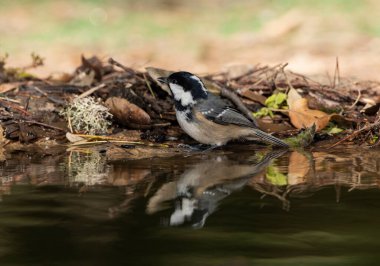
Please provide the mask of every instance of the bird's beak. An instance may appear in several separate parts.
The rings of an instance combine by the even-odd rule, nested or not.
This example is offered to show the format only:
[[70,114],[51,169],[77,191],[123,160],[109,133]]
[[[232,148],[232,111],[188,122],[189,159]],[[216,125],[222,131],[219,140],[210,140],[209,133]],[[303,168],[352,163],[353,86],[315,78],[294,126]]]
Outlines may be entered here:
[[168,84],[168,80],[167,77],[160,77],[156,79],[158,80],[158,81],[163,84]]

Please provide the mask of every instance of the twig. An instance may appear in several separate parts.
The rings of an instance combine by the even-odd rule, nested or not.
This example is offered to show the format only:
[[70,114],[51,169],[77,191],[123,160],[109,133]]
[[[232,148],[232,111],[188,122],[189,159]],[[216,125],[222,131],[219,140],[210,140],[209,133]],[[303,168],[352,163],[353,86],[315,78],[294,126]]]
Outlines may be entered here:
[[157,179],[151,179],[151,180],[148,185],[146,189],[145,188],[144,197],[147,197],[152,187],[152,186],[156,180]]
[[290,89],[294,89],[294,88],[290,82],[287,75],[284,70],[284,68],[289,64],[288,63],[284,64],[281,68],[281,71],[283,74],[288,85],[288,88],[285,93],[286,93],[289,91],[289,87]]
[[259,64],[256,64],[253,68],[253,69],[248,71],[248,72],[241,74],[229,80],[239,80],[241,78],[246,77],[255,73],[268,69],[268,66],[259,67]]
[[65,102],[54,98],[50,96],[45,92],[36,86],[28,86],[31,88],[39,92],[46,97],[51,101],[57,104],[64,105],[65,103]]
[[78,99],[83,98],[88,96],[95,92],[96,91],[106,86],[106,84],[104,83],[103,83],[99,84],[99,85],[92,88],[84,92],[75,98]]
[[109,58],[108,62],[112,65],[114,65],[122,69],[126,72],[129,73],[141,81],[144,81],[144,79],[138,76],[134,70],[128,67],[127,67],[115,60],[111,57],[112,58]]
[[8,101],[14,103],[20,104],[20,101],[12,99],[5,97],[0,97],[0,100]]
[[139,145],[143,146],[154,147],[169,148],[169,145],[165,144],[143,143],[145,142],[123,141],[125,140],[99,140],[95,141],[87,141],[81,142],[83,141],[72,143],[70,143],[70,146],[84,146],[97,144],[112,143],[128,144],[135,145]]
[[24,108],[26,112],[28,110],[31,97],[30,96],[26,99],[26,103]]
[[71,120],[71,118],[68,112],[67,114],[68,125],[69,127],[70,133],[73,133],[73,130]]
[[255,119],[253,118],[252,113],[243,103],[239,97],[233,92],[223,86],[219,86],[221,93],[222,96],[227,98],[232,101],[241,112],[243,112],[246,117],[251,120],[253,124],[257,127],[258,127],[258,125]]
[[334,74],[333,85],[332,87],[335,88],[335,86],[340,84],[340,74],[339,63],[339,59],[340,58],[336,57],[336,65]]
[[17,102],[14,102],[16,101],[12,100],[8,102],[7,101],[11,99],[6,98],[2,99],[0,96],[0,100],[4,100],[5,101],[4,103],[8,108],[12,108],[22,113],[23,116],[30,116],[30,113],[24,109],[23,109],[18,105],[21,103]]
[[361,97],[361,89],[359,88],[357,89],[358,93],[358,96],[353,104],[349,107],[348,106],[348,110],[353,109],[359,101]]
[[346,140],[356,136],[360,133],[364,131],[370,130],[376,127],[380,126],[380,118],[378,118],[375,122],[369,125],[365,126],[362,128],[345,137],[328,148],[329,149],[330,149],[340,144]]
[[[255,87],[265,80],[270,79],[266,76],[259,79],[259,80],[255,82],[251,87],[250,85],[250,88],[246,88],[239,90],[238,89],[239,94],[241,94],[248,90],[251,90],[249,89]],[[272,67],[267,69],[267,73],[268,72],[272,70],[274,70],[279,67],[282,67],[282,64],[278,64]],[[270,78],[278,74],[276,72],[275,70],[274,74],[273,72]],[[286,65],[289,63],[284,64]]]
[[308,81],[315,83],[317,85],[321,85],[321,83],[310,78],[298,73],[296,73],[290,70],[288,70],[289,73],[293,75],[297,76],[301,78],[308,84],[307,80]]
[[[144,79],[148,88],[150,92],[156,101],[156,97],[155,94],[152,89],[152,88],[145,74],[143,74]],[[162,119],[162,115],[163,114],[159,113],[160,118]]]
[[23,121],[21,122],[32,124],[41,125],[41,126],[57,130],[64,132],[68,131],[67,130],[57,127],[53,126],[43,123],[31,120],[29,121]]
[[149,90],[153,97],[156,99],[156,97],[150,85],[150,84],[147,79],[145,74],[143,74],[144,79]]

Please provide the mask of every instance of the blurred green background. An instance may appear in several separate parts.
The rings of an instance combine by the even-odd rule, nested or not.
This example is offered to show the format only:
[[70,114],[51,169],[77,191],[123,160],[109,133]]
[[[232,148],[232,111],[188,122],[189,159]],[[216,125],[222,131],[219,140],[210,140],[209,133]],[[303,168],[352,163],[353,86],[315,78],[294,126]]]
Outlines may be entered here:
[[34,52],[45,58],[46,66],[34,71],[42,75],[57,71],[72,71],[79,63],[80,55],[96,55],[105,60],[111,56],[127,65],[138,68],[153,66],[174,69],[183,69],[200,73],[218,71],[237,64],[272,64],[288,62],[289,68],[304,74],[325,74],[334,70],[336,57],[339,57],[342,74],[363,78],[376,79],[380,64],[377,59],[380,54],[380,25],[379,20],[380,2],[372,0],[311,0],[307,1],[295,0],[267,0],[237,1],[215,0],[206,1],[146,0],[108,1],[104,0],[36,1],[29,0],[17,1],[0,0],[0,55],[9,54],[8,64],[19,66],[29,63],[29,55]]

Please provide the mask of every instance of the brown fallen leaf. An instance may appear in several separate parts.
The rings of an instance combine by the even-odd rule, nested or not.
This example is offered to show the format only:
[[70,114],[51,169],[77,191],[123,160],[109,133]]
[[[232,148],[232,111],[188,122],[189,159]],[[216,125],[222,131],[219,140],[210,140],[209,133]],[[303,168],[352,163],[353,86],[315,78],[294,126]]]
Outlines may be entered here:
[[67,140],[68,140],[72,143],[78,142],[79,141],[83,141],[84,139],[84,138],[75,134],[73,134],[69,132],[67,132],[66,135]]
[[314,123],[316,126],[316,130],[319,131],[327,126],[330,120],[331,115],[321,111],[317,110],[313,110],[308,107],[308,103],[307,99],[301,97],[301,96],[293,87],[288,94],[287,102],[289,107],[289,114],[290,120],[294,127],[298,129],[311,127]]
[[151,123],[151,119],[149,115],[143,110],[139,107],[134,104],[123,98],[115,97],[111,97],[106,100],[105,105],[110,109],[110,113],[121,123],[127,126],[131,124],[148,125]]
[[0,93],[5,93],[14,89],[18,87],[22,84],[24,83],[21,82],[14,82],[10,83],[6,83],[0,84]]
[[5,133],[3,128],[0,124],[0,145],[6,142],[7,141],[5,137]]

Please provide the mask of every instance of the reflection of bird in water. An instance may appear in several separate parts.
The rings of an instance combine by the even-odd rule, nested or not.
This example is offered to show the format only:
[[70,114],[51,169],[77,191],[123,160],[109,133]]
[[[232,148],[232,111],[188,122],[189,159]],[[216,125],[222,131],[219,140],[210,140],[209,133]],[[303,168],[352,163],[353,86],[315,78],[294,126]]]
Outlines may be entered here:
[[228,159],[219,157],[215,159],[205,161],[194,165],[183,173],[177,181],[170,182],[163,185],[148,202],[147,213],[154,213],[169,208],[168,201],[175,199],[175,209],[170,217],[169,224],[173,226],[182,224],[189,221],[193,227],[199,228],[203,226],[207,217],[216,210],[219,202],[233,192],[242,189],[252,176],[261,173],[272,160],[287,152],[283,150],[269,152],[257,163],[241,163]]

